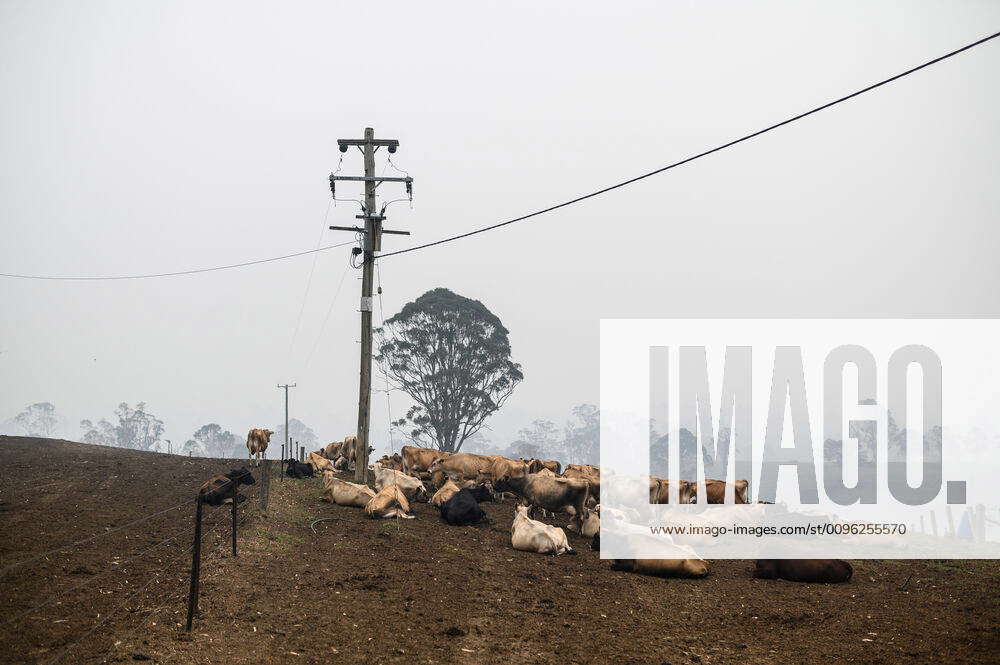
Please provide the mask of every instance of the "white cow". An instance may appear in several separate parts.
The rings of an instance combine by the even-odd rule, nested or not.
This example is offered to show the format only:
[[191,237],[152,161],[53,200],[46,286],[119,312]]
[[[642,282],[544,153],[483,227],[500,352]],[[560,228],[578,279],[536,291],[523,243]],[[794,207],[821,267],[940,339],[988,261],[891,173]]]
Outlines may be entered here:
[[373,467],[376,491],[380,491],[386,487],[394,484],[399,486],[409,501],[427,501],[428,495],[422,481],[400,471],[384,467],[377,462]]
[[567,553],[572,554],[577,554],[570,546],[565,532],[562,528],[551,526],[528,518],[528,506],[518,506],[515,511],[515,515],[511,529],[511,544],[516,550],[556,555]]

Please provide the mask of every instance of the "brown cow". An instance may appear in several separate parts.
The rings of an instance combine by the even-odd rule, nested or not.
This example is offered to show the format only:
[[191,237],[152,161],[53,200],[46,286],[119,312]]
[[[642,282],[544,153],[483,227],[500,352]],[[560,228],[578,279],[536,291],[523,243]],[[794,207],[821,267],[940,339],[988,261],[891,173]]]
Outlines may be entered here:
[[707,562],[701,559],[615,559],[611,567],[612,570],[662,577],[683,577],[700,578],[708,575],[709,571]]
[[[650,492],[650,496],[649,500],[651,504],[665,504],[669,503],[669,497],[670,481],[652,476],[651,475],[649,484]],[[695,490],[695,484],[688,481],[680,480],[678,483],[678,500],[679,504],[689,504],[694,503],[696,499]]]
[[424,448],[406,445],[401,448],[402,467],[401,470],[411,475],[415,475],[419,472],[427,472],[430,466],[437,460],[451,455],[451,453],[430,448]]
[[[203,502],[213,506],[218,506],[224,503],[231,503],[233,495],[238,491],[238,486],[242,484],[251,485],[257,481],[245,466],[225,474],[218,474],[212,477],[204,483],[199,490],[199,495]],[[244,495],[237,495],[237,503],[241,503],[247,499]]]
[[494,484],[507,479],[517,477],[522,477],[528,474],[529,464],[523,461],[514,460],[501,456],[497,456],[488,470],[489,478]]
[[415,517],[410,514],[410,508],[409,503],[403,491],[398,485],[392,484],[384,487],[369,501],[365,508],[366,514],[371,518],[397,518],[412,519]]
[[546,477],[538,474],[529,474],[524,476],[515,476],[498,481],[494,486],[497,491],[512,491],[522,497],[532,506],[555,512],[567,512],[568,507],[573,509],[574,513],[571,522],[577,531],[588,516],[587,502],[589,491],[587,482],[579,479]]
[[590,498],[595,502],[600,502],[600,468],[592,465],[583,465],[569,464],[563,473],[563,477],[585,480],[589,488]]
[[[357,435],[349,435],[342,441],[336,441],[326,444],[323,450],[323,456],[333,461],[338,469],[354,470],[356,466],[357,452]],[[369,445],[369,454],[375,449]],[[344,457],[344,461],[339,460]]]
[[440,471],[452,478],[459,480],[478,480],[480,471],[490,472],[494,462],[499,456],[491,455],[483,455],[471,453],[458,453],[445,457],[439,458],[429,465],[427,471],[433,475]]
[[837,559],[775,559],[771,560],[757,560],[753,574],[753,578],[770,579],[782,579],[795,582],[830,583],[845,583],[851,579],[853,572],[852,566],[848,562]]
[[[693,483],[693,487],[703,487],[708,504],[721,504],[725,503],[725,499],[727,483],[721,480],[708,479],[703,483]],[[738,480],[734,482],[734,500],[736,504],[748,504],[747,492],[749,484],[747,480]],[[691,502],[693,503],[697,502],[697,497]]]
[[376,462],[384,468],[400,471],[403,471],[402,458],[399,453],[396,453],[391,456],[385,455]]
[[558,476],[561,472],[561,463],[555,460],[546,460],[533,459],[529,460],[520,460],[522,461],[526,461],[528,465],[528,473],[537,473],[546,468]]
[[248,433],[246,443],[249,453],[249,457],[255,459],[258,465],[261,458],[263,458],[269,443],[270,437],[274,432],[268,429],[263,429],[251,428]]

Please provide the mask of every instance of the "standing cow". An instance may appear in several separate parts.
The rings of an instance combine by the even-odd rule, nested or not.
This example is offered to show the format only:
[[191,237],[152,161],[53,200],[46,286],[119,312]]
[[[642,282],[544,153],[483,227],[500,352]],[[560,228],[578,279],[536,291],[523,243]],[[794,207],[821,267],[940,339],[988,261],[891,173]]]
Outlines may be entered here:
[[249,457],[255,460],[257,466],[259,462],[264,456],[269,443],[270,437],[274,432],[268,429],[260,429],[254,428],[249,430],[246,444],[249,451]]

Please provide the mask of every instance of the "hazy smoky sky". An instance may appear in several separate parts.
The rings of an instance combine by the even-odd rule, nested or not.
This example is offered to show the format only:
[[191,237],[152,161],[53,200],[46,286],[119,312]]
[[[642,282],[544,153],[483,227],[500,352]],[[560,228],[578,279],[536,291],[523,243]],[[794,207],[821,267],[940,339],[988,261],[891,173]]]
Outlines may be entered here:
[[[328,174],[338,165],[337,138],[358,138],[366,125],[402,143],[393,161],[415,177],[415,206],[390,206],[388,227],[411,230],[412,238],[386,237],[385,250],[434,239],[528,212],[674,161],[840,96],[1000,29],[1000,2],[529,2],[477,3],[39,2],[0,1],[0,273],[103,275],[183,270],[284,254],[351,239],[324,226],[353,224],[357,207],[345,202],[329,210]],[[1000,43],[992,42],[870,94],[750,142],[616,192],[502,230],[380,262],[385,311],[390,314],[428,289],[442,285],[487,304],[506,325],[526,379],[492,423],[491,438],[504,445],[534,417],[563,422],[573,404],[598,401],[598,322],[611,317],[992,314],[999,313]],[[201,424],[214,421],[238,433],[281,420],[283,401],[276,383],[295,382],[291,411],[329,441],[356,429],[360,273],[347,267],[347,247],[319,254],[299,330],[293,337],[313,257],[188,277],[112,282],[52,282],[0,279],[0,422],[34,401],[52,401],[69,422],[110,415],[118,401],[143,401],[168,424],[166,437],[182,443]],[[384,446],[387,420],[385,394],[374,394],[373,438]],[[360,172],[360,154],[347,153],[342,173]],[[394,392],[391,411],[398,418],[409,402]],[[321,336],[321,326],[346,269],[344,284]],[[381,195],[403,195],[387,183]]]

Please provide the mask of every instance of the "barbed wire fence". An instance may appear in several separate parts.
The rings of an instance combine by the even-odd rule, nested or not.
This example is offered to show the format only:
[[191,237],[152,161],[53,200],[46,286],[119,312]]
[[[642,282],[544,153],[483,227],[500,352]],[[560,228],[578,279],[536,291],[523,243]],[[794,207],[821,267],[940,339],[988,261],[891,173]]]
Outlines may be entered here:
[[[47,589],[45,599],[0,621],[0,631],[16,631],[27,618],[34,618],[56,623],[67,622],[80,613],[73,609],[83,603],[88,603],[115,591],[105,591],[100,587],[91,595],[79,594],[99,581],[106,581],[105,589],[114,584],[127,587],[130,580],[145,581],[137,588],[132,589],[123,600],[109,609],[98,612],[93,623],[76,636],[55,645],[59,650],[46,660],[38,660],[45,665],[54,665],[73,652],[134,602],[141,602],[148,592],[161,587],[160,606],[140,616],[148,616],[182,600],[188,589],[166,590],[168,580],[184,580],[171,574],[185,563],[192,566],[192,572],[202,564],[222,557],[226,542],[224,527],[229,526],[232,537],[232,553],[236,553],[238,528],[266,511],[271,477],[275,467],[270,460],[263,460],[261,465],[250,471],[257,474],[253,485],[242,485],[234,478],[216,488],[223,496],[235,482],[234,496],[226,498],[220,506],[212,507],[195,497],[126,523],[16,561],[0,569],[0,578],[26,571],[32,575],[37,573],[29,564],[44,560],[51,561],[59,555],[65,560],[83,551],[82,547],[111,534],[128,534],[155,519],[175,511],[185,525],[149,546],[121,557],[113,556],[110,560],[88,561],[90,567],[102,569],[81,582],[57,590]],[[192,528],[191,515],[180,509],[193,506],[199,508],[210,507],[203,523]],[[54,606],[60,607],[60,620],[39,616],[41,611]],[[200,537],[186,546],[179,545],[186,537],[190,537],[197,531]],[[199,548],[206,553],[194,563],[190,557]],[[162,550],[171,547],[180,548],[168,553]]]

